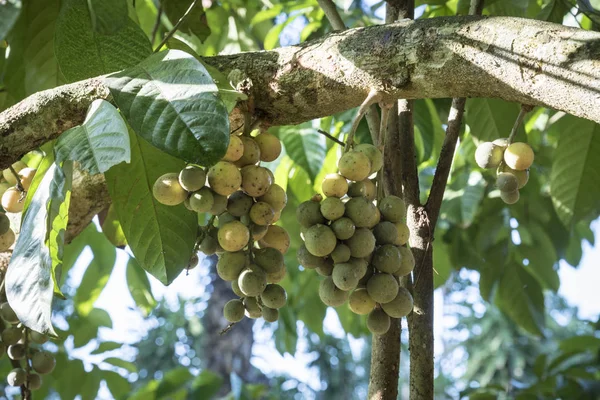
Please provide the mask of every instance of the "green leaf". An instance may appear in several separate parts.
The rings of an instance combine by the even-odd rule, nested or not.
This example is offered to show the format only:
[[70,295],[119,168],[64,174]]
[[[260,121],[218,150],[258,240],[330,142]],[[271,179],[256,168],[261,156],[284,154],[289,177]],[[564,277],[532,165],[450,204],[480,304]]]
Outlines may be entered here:
[[[196,35],[202,43],[210,35],[211,31],[208,25],[205,13],[200,1],[196,5],[186,17],[183,22],[179,27],[178,30],[184,33]],[[193,0],[162,0],[161,3],[165,13],[173,25],[175,25],[187,11]]]
[[327,151],[325,140],[323,136],[315,132],[313,128],[281,127],[279,136],[284,145],[287,154],[296,164],[307,172],[311,181],[314,181],[320,170]]
[[438,240],[433,242],[433,257],[434,277],[434,287],[437,288],[443,285],[447,281],[451,274],[453,269],[449,254],[448,245],[442,241]]
[[551,239],[546,232],[543,227],[534,222],[527,225],[528,231],[531,233],[533,242],[531,246],[526,245],[522,245],[518,247],[519,252],[523,258],[529,259],[529,264],[527,268],[531,275],[536,278],[542,287],[557,292],[560,285],[560,280],[557,270],[553,269],[558,259],[555,248]]
[[102,231],[109,241],[116,247],[124,247],[127,243],[123,230],[119,221],[115,206],[112,203],[102,223]]
[[100,354],[118,349],[120,349],[123,345],[122,343],[112,342],[113,341],[109,341],[107,342],[103,342],[94,350],[89,354]]
[[131,373],[137,373],[137,367],[131,362],[123,360],[115,357],[105,358],[104,362],[108,363],[117,367],[122,368],[126,370]]
[[94,224],[90,224],[86,230],[82,233],[85,237],[85,241],[89,246],[92,252],[92,259],[91,259],[74,298],[75,307],[78,313],[82,316],[86,316],[92,311],[95,302],[100,295],[107,283],[113,270],[116,258],[116,249],[108,240],[102,232],[98,232]]
[[541,287],[533,277],[528,273],[526,268],[523,268],[517,264],[512,262],[507,264],[502,277],[499,283],[495,301],[497,306],[516,323],[532,334],[542,337],[542,330],[544,326],[544,298]]
[[130,258],[127,265],[126,276],[128,289],[137,306],[142,312],[146,318],[154,308],[157,303],[152,293],[151,286],[145,271],[139,266],[135,259]]
[[472,171],[469,176],[468,182],[460,199],[461,205],[462,223],[464,226],[468,226],[472,224],[474,220],[485,193],[486,183],[482,175],[479,171]]
[[560,342],[559,347],[562,351],[566,353],[581,352],[588,352],[595,353],[600,350],[600,338],[590,335],[582,335],[565,339]]
[[[519,112],[519,108],[516,104],[497,99],[468,99],[466,104],[465,113],[465,119],[470,128],[470,134],[481,142],[486,141],[492,141],[497,138],[508,137]],[[524,129],[521,126],[519,133]]]
[[121,162],[130,162],[130,145],[127,127],[117,110],[105,100],[97,99],[89,107],[85,121],[82,125],[69,129],[58,138],[54,148],[57,162],[67,160],[78,161],[82,169],[93,175],[106,172],[111,167]]
[[9,0],[0,4],[0,40],[5,39],[7,35],[13,26],[19,16],[21,10],[22,4],[21,0]]
[[421,135],[421,139],[423,143],[423,156],[421,161],[429,160],[433,153],[437,158],[437,153],[441,147],[445,133],[434,104],[429,98],[424,100],[416,100],[414,103],[414,122],[417,127]]
[[48,170],[38,188],[24,217],[20,234],[13,252],[5,280],[6,294],[8,300],[21,322],[30,329],[56,337],[51,321],[51,306],[54,290],[53,271],[62,263],[62,249],[67,222],[67,215],[72,177],[72,165],[66,162],[62,168],[54,164]]
[[600,130],[599,125],[591,121],[566,115],[557,123],[560,134],[558,145],[555,151],[550,181],[551,194],[554,206],[561,221],[568,228],[590,214],[596,215],[600,210],[600,206],[597,200],[600,196],[600,159],[596,156],[600,150]]
[[542,9],[536,16],[536,19],[540,19],[543,20],[562,24],[563,20],[565,16],[569,11],[571,7],[561,0],[550,0]]
[[210,400],[216,395],[222,386],[224,381],[221,376],[205,368],[192,382],[191,392],[189,398],[192,398],[196,400]]
[[[109,73],[127,68],[137,64],[151,54],[152,50],[148,39],[140,27],[128,18],[120,29],[110,34],[101,33],[95,30],[93,22],[110,20],[110,15],[100,15],[111,7],[94,7],[95,15],[91,15],[87,0],[64,0],[57,23],[55,39],[55,51],[61,71],[69,82],[72,82]],[[94,5],[99,5],[101,0],[95,0]]]
[[219,161],[226,151],[229,138],[229,121],[226,107],[216,95],[218,90],[211,77],[201,63],[192,56],[180,50],[169,50],[152,55],[134,67],[107,77],[105,81],[122,113],[136,132],[158,148],[185,161],[202,165],[212,165]]
[[113,371],[102,370],[102,378],[106,383],[110,392],[115,399],[122,399],[126,397],[131,391],[131,385],[126,378],[123,377],[119,374]]
[[178,172],[185,166],[184,162],[162,152],[130,132],[130,138],[132,154],[131,164],[120,164],[112,168],[105,174],[110,195],[127,241],[140,266],[166,285],[170,284],[187,265],[192,254],[197,232],[197,215],[187,210],[183,205],[173,206],[166,206],[156,202],[152,194],[152,186],[158,177],[169,172]]
[[54,155],[53,148],[55,142],[51,141],[42,146],[41,149],[44,154],[44,156],[38,167],[31,184],[27,192],[27,196],[24,202],[23,215],[25,215],[36,191],[43,179],[47,171],[54,163]]
[[88,9],[91,20],[92,27],[95,32],[108,35],[115,33],[126,26],[128,22],[128,8],[126,0],[88,0]]
[[296,326],[296,320],[291,309],[288,307],[284,307],[279,310],[279,319],[277,329],[275,332],[275,345],[278,351],[282,354],[286,353],[295,354],[297,345],[298,337]]
[[160,382],[158,387],[156,391],[156,396],[159,398],[164,396],[168,396],[175,392],[179,390],[189,381],[194,377],[191,373],[188,368],[183,367],[179,367],[166,372]]
[[70,331],[73,335],[74,339],[73,343],[75,348],[78,348],[88,344],[92,340],[97,338],[99,327],[105,327],[112,328],[112,321],[109,314],[103,309],[93,308],[85,317],[75,313],[69,322]]

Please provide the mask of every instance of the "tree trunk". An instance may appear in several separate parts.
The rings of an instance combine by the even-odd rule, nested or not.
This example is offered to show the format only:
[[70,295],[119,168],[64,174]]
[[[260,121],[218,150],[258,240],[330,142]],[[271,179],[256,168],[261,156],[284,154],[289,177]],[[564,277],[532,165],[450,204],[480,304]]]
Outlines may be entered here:
[[372,335],[371,369],[369,382],[368,397],[369,400],[395,400],[398,395],[399,363],[400,359],[400,339],[401,327],[400,320],[392,318],[391,326],[387,333],[380,335]]

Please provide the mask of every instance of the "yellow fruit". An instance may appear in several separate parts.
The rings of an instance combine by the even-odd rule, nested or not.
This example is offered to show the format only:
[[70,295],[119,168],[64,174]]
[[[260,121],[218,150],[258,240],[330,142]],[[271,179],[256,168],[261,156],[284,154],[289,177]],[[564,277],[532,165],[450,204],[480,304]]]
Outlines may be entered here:
[[258,135],[254,138],[260,149],[260,160],[268,162],[276,160],[280,154],[282,149],[281,143],[277,137],[269,133],[265,132]]
[[404,201],[400,198],[396,196],[391,195],[383,198],[379,204],[378,207],[382,215],[383,219],[394,223],[401,222],[405,218],[406,214],[406,207]]
[[343,154],[338,163],[338,169],[341,175],[350,180],[357,181],[361,181],[365,179],[370,175],[371,165],[368,157],[363,153],[355,151],[350,151],[344,154]]
[[398,283],[393,275],[384,273],[375,273],[369,280],[366,285],[369,296],[375,301],[381,304],[390,302],[397,296],[399,288]]
[[26,167],[26,168],[21,169],[18,173],[22,185],[24,190],[29,190],[32,181],[36,172],[36,169]]
[[238,159],[234,164],[240,168],[249,165],[257,164],[260,159],[260,149],[258,145],[252,137],[240,136],[243,143],[243,153],[242,157]]
[[287,202],[287,195],[284,189],[280,186],[274,183],[270,187],[268,191],[262,196],[257,199],[261,201],[265,202],[271,205],[276,212],[282,210],[286,206]]
[[501,161],[502,161],[504,150],[502,147],[498,146],[491,142],[484,142],[479,145],[476,150],[475,155],[475,160],[479,167],[487,169],[488,168],[497,168]]
[[383,166],[383,156],[380,150],[372,144],[360,144],[355,146],[353,150],[359,152],[364,153],[368,157],[371,164],[370,175],[380,170]]
[[245,225],[238,221],[230,221],[218,229],[218,242],[223,249],[230,252],[235,252],[244,248],[248,243],[250,236],[249,230]]
[[327,277],[319,284],[319,297],[323,303],[329,306],[336,307],[341,305],[346,302],[348,296],[348,292],[339,289],[335,285],[331,277]]
[[286,254],[290,246],[290,239],[289,235],[285,229],[279,226],[275,225],[270,225],[266,233],[263,238],[259,241],[259,245],[264,248],[265,247],[271,247],[279,250],[282,254]]
[[24,200],[20,202],[22,194],[18,189],[14,187],[10,187],[3,195],[1,201],[2,206],[6,212],[17,213],[22,211],[24,204]]
[[400,252],[401,256],[400,268],[394,272],[394,276],[395,275],[399,277],[405,276],[412,272],[415,266],[415,261],[414,256],[410,248],[404,247],[399,247]]
[[329,255],[335,248],[337,243],[337,239],[331,228],[325,225],[317,224],[308,229],[305,234],[305,244],[309,252],[313,255],[319,257],[323,257]]
[[180,184],[182,188],[189,192],[194,192],[202,188],[205,184],[206,179],[206,175],[205,171],[201,168],[193,165],[187,165],[184,169],[180,171],[178,179]]
[[188,196],[188,192],[182,188],[179,182],[179,178],[177,173],[168,173],[159,177],[153,185],[153,196],[159,203],[172,206],[180,204],[184,202]]
[[235,252],[226,252],[222,254],[218,258],[217,266],[216,268],[218,276],[222,279],[226,281],[230,281],[237,280],[241,272],[244,268],[247,260],[247,256],[245,252],[241,251]]
[[367,290],[364,288],[358,288],[351,293],[348,300],[349,309],[356,314],[365,315],[371,312],[377,303],[369,296]]
[[530,146],[526,143],[516,142],[509,145],[504,152],[504,161],[508,167],[517,170],[525,170],[531,167],[534,160],[534,155],[533,151]]
[[272,223],[275,217],[275,213],[272,207],[268,203],[264,202],[257,202],[250,208],[249,216],[251,220],[254,224],[261,225],[268,225]]
[[397,229],[398,233],[398,238],[397,236],[396,240],[392,243],[398,246],[402,246],[406,244],[408,242],[410,235],[410,231],[408,226],[403,222],[396,222],[395,225]]
[[362,271],[355,265],[351,263],[338,263],[340,264],[335,264],[331,276],[335,285],[340,289],[345,291],[352,290],[356,288],[360,279],[362,276]]
[[510,173],[514,175],[517,179],[518,183],[518,189],[520,189],[524,187],[527,183],[529,178],[529,170],[520,170],[522,171],[512,169],[505,165],[503,168],[503,172]]
[[380,335],[385,334],[389,329],[391,325],[391,321],[389,317],[385,312],[380,309],[375,309],[370,312],[367,318],[367,327],[373,334]]
[[410,292],[404,287],[400,287],[397,296],[390,302],[382,304],[382,308],[386,313],[388,315],[393,318],[401,318],[408,315],[412,311],[413,307],[413,298]]
[[225,196],[229,196],[240,188],[242,181],[242,176],[238,168],[232,163],[225,161],[220,161],[209,169],[207,176],[208,178],[208,182],[212,190],[218,194]]
[[256,198],[262,196],[267,193],[273,181],[268,169],[266,168],[254,165],[249,165],[242,168],[241,173],[242,177],[242,181],[241,185],[243,190],[249,195]]
[[242,156],[244,152],[244,147],[243,142],[241,138],[235,135],[230,135],[230,139],[226,153],[221,160],[225,161],[234,162],[239,160]]
[[347,180],[342,176],[336,173],[332,173],[326,175],[322,183],[322,190],[324,195],[328,197],[336,197],[340,198],[344,196],[348,191],[349,186]]
[[[7,169],[3,170],[2,174],[4,178],[9,184],[14,186],[17,183],[16,178],[12,172],[8,167]],[[18,161],[14,163],[13,162],[12,166],[16,173],[27,167],[27,165],[21,161]]]

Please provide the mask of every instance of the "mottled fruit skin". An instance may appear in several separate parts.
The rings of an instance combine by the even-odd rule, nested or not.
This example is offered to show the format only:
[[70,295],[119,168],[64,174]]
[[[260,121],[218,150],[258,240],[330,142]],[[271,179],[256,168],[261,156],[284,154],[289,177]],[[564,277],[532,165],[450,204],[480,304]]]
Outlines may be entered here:
[[232,252],[238,251],[244,248],[248,243],[250,236],[249,230],[245,225],[238,221],[232,221],[219,228],[218,235],[218,240],[219,244],[224,250]]
[[236,191],[229,196],[227,206],[227,211],[233,216],[237,217],[241,217],[247,214],[254,203],[253,199],[248,195],[242,191]]
[[355,197],[348,201],[345,206],[345,215],[352,220],[357,228],[363,228],[370,227],[377,217],[377,207],[364,197]]
[[268,225],[272,223],[275,217],[275,212],[272,207],[268,203],[264,202],[257,202],[250,208],[249,216],[253,223],[260,225]]
[[287,296],[285,290],[280,285],[276,284],[268,284],[260,296],[262,301],[264,305],[270,308],[277,309],[281,308],[285,305],[287,300]]
[[384,197],[378,205],[379,211],[381,212],[383,220],[389,221],[395,223],[403,221],[406,215],[406,207],[404,201],[400,198],[396,196],[391,195]]
[[502,147],[498,146],[491,142],[484,142],[479,145],[476,150],[475,154],[475,158],[477,165],[481,168],[487,169],[492,168],[497,168],[503,158],[504,150]]
[[367,283],[367,290],[371,298],[378,303],[386,303],[392,301],[397,296],[399,285],[392,274],[378,273],[372,276]]
[[349,296],[348,303],[350,310],[356,314],[365,315],[371,312],[377,303],[369,296],[367,290],[364,288],[358,288],[352,292]]
[[280,252],[285,255],[289,249],[290,245],[290,239],[289,235],[285,229],[279,226],[275,225],[269,225],[267,231],[261,240],[259,240],[259,245],[264,248],[265,247],[271,247],[276,249]]
[[239,160],[242,156],[244,152],[244,146],[241,138],[235,135],[230,135],[230,139],[226,153],[222,159],[224,161],[234,162]]
[[335,234],[338,239],[342,240],[346,240],[352,237],[355,233],[356,227],[354,223],[351,219],[346,217],[342,217],[331,224],[331,227]]
[[336,287],[331,277],[327,277],[321,281],[319,288],[319,296],[323,303],[329,306],[336,307],[341,305],[345,303],[348,297],[348,292],[343,291]]
[[376,249],[371,262],[379,271],[387,273],[393,273],[399,269],[401,265],[401,253],[399,248],[391,244],[386,244]]
[[348,192],[349,186],[347,180],[342,176],[336,173],[332,173],[326,175],[322,183],[322,190],[324,195],[328,197],[336,197],[340,198],[344,196]]
[[345,206],[343,202],[339,198],[335,197],[330,197],[323,200],[320,205],[320,209],[321,213],[326,219],[330,221],[334,221],[340,218],[344,215],[345,211]]
[[14,231],[12,231],[12,229],[7,230],[4,234],[0,235],[0,251],[5,251],[9,249],[15,242],[16,237]]
[[7,189],[2,196],[1,200],[1,204],[5,211],[13,213],[18,213],[22,211],[24,205],[24,201],[20,201],[21,197],[21,193],[16,187],[12,187]]
[[370,229],[364,228],[358,228],[350,239],[346,240],[345,244],[350,248],[351,252],[351,256],[357,258],[361,258],[369,256],[373,251],[375,247],[376,242],[375,238],[373,234]]
[[405,276],[412,272],[415,266],[415,261],[414,256],[411,250],[407,247],[399,247],[400,252],[401,256],[400,268],[394,272],[394,276],[395,275],[399,277]]
[[383,156],[380,150],[375,147],[374,145],[370,144],[360,144],[355,146],[353,150],[355,151],[364,153],[368,157],[371,164],[370,174],[369,175],[374,173],[380,170],[383,166]]
[[363,153],[354,151],[350,151],[342,155],[342,156],[338,162],[338,169],[341,175],[350,180],[356,181],[360,181],[365,179],[369,176],[371,168],[371,164],[368,157]]
[[341,263],[339,264],[335,264],[331,276],[335,285],[340,289],[346,291],[355,289],[357,286],[359,281],[362,276],[361,272],[354,264],[350,263]]
[[229,301],[224,305],[223,314],[226,320],[232,323],[240,322],[243,318],[245,313],[245,308],[242,300],[234,299]]
[[514,190],[516,191],[510,192],[501,191],[500,194],[501,199],[507,204],[511,205],[516,203],[519,199],[520,198],[520,194],[518,190]]
[[268,322],[272,323],[277,321],[279,317],[279,311],[276,309],[271,308],[263,305],[262,310],[262,316],[265,321]]
[[304,227],[309,228],[314,225],[319,224],[325,224],[325,219],[321,213],[320,208],[320,202],[309,200],[302,203],[297,207],[296,212],[296,218],[300,225]]
[[271,205],[276,212],[282,210],[286,206],[287,202],[287,195],[284,189],[280,186],[274,183],[270,187],[268,191],[262,196],[257,199],[261,201],[265,202]]
[[400,287],[397,296],[391,302],[382,304],[382,308],[386,313],[388,315],[393,318],[401,318],[406,316],[412,311],[413,307],[413,298],[410,292],[404,287]]
[[241,272],[238,278],[238,284],[241,291],[247,296],[259,296],[263,292],[267,285],[266,274],[257,267],[255,265],[252,269],[246,269]]
[[323,257],[328,255],[335,249],[337,242],[336,236],[328,226],[320,224],[316,224],[308,229],[305,234],[305,244],[309,252],[313,255],[319,257]]
[[184,169],[180,171],[178,179],[180,184],[182,188],[189,192],[194,192],[201,189],[204,185],[206,180],[206,175],[205,171],[201,168],[193,165],[187,165]]
[[242,181],[242,177],[238,168],[232,163],[224,161],[220,161],[209,169],[207,176],[208,182],[213,191],[223,196],[229,196],[240,188]]
[[242,168],[241,172],[242,178],[242,189],[249,195],[256,198],[266,194],[273,182],[272,176],[266,168],[254,165],[249,165]]
[[241,139],[243,143],[243,154],[235,163],[236,166],[240,168],[244,167],[244,166],[256,164],[260,159],[260,148],[253,138],[242,136]]
[[512,192],[518,189],[518,181],[515,175],[507,172],[503,172],[497,175],[496,185],[499,190],[506,192]]
[[238,279],[241,272],[244,269],[247,258],[246,254],[242,251],[238,251],[236,252],[226,252],[221,255],[218,260],[217,265],[217,272],[220,278],[226,281],[232,281]]
[[504,152],[504,161],[508,167],[517,170],[525,170],[531,167],[534,160],[534,153],[531,147],[526,143],[516,142],[509,145]]
[[276,160],[282,151],[282,147],[281,143],[277,137],[269,133],[265,132],[258,135],[254,138],[260,149],[260,160],[263,161],[270,162]]
[[370,312],[367,318],[367,327],[373,334],[377,335],[381,335],[386,333],[389,329],[391,325],[391,321],[389,317],[383,310],[379,309],[375,309]]

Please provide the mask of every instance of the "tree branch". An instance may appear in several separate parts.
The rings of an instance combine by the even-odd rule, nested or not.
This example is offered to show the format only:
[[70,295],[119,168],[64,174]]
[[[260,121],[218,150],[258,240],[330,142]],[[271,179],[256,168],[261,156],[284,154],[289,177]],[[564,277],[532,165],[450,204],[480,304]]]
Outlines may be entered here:
[[322,10],[324,11],[325,15],[332,26],[334,30],[345,30],[346,27],[342,19],[337,10],[335,3],[331,0],[317,0],[318,3]]

